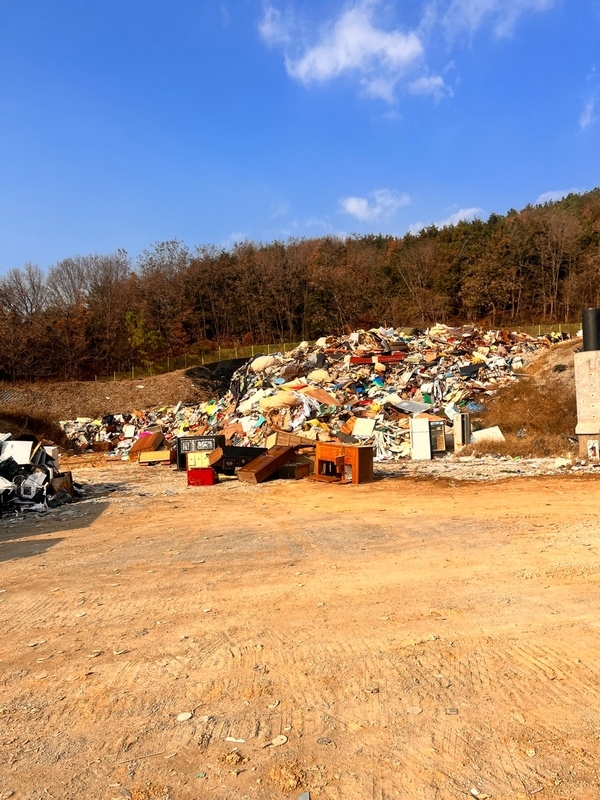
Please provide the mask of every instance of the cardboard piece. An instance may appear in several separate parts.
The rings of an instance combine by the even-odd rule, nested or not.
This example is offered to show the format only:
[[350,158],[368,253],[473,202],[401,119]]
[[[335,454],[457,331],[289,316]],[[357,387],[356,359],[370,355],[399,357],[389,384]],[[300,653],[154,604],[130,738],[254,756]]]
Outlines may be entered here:
[[340,407],[341,403],[332,395],[320,388],[316,387],[307,387],[297,390],[301,393],[314,399],[322,405]]
[[138,461],[138,453],[146,451],[157,451],[164,442],[164,436],[161,432],[157,432],[146,435],[141,435],[134,443],[129,453],[129,461]]
[[52,487],[55,492],[61,491],[66,491],[69,495],[74,496],[74,490],[72,476],[72,472],[66,472],[60,476],[53,478],[51,482]]
[[357,417],[355,418],[353,427],[351,431],[352,436],[368,438],[373,434],[375,427],[375,420],[373,419]]
[[504,442],[505,438],[498,426],[494,426],[486,429],[472,432],[471,437],[472,442],[475,443],[487,441],[496,442]]

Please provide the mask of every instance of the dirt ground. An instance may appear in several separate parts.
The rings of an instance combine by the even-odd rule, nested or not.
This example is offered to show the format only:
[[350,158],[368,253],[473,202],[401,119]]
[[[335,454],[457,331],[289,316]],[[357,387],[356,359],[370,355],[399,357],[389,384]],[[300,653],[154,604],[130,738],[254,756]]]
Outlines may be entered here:
[[214,487],[187,488],[184,475],[160,468],[74,461],[75,476],[89,485],[88,499],[40,517],[0,519],[0,798],[107,799],[297,798],[307,790],[312,798],[351,800],[478,798],[600,798],[600,527],[600,485],[593,475],[514,477],[483,483],[396,477],[360,487],[277,481],[254,487],[231,480]]
[[134,409],[145,410],[175,405],[180,401],[187,403],[200,402],[211,398],[213,386],[206,378],[194,380],[190,375],[195,370],[180,370],[138,380],[98,381],[41,382],[16,385],[0,381],[0,411],[56,421],[84,416],[101,416],[111,413],[131,413]]

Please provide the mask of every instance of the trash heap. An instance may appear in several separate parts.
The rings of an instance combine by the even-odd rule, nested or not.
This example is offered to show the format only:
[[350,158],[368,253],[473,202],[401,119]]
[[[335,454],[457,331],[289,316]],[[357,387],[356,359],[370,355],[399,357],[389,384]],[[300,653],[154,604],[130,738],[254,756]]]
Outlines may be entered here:
[[228,393],[203,404],[159,409],[152,412],[133,411],[97,419],[83,418],[60,423],[68,436],[82,450],[105,450],[127,459],[140,434],[159,430],[164,434],[165,446],[172,446],[179,435],[224,435],[228,444],[239,447],[267,447],[277,433],[294,434],[310,441],[334,441],[373,445],[377,462],[410,456],[410,417],[421,413],[440,414],[451,421],[459,411],[481,412],[481,400],[517,377],[515,371],[523,367],[528,354],[551,345],[551,337],[532,337],[523,333],[503,331],[482,332],[472,325],[453,327],[438,324],[424,333],[382,328],[320,338],[314,345],[304,342],[293,351],[254,357],[233,375]]
[[15,438],[9,433],[0,433],[0,515],[13,511],[31,511],[42,512],[73,501],[81,492],[80,487],[73,483],[71,472],[60,472],[58,447],[51,445],[43,445],[34,435],[23,435]]
[[374,445],[377,462],[410,456],[410,417],[421,413],[442,414],[450,420],[463,409],[475,413],[482,410],[481,399],[516,378],[515,371],[525,366],[524,356],[551,343],[548,338],[504,331],[481,332],[473,325],[454,328],[439,324],[423,334],[409,335],[393,329],[358,331],[342,337],[324,337],[311,346],[306,342],[290,353],[256,358],[233,377],[230,393],[202,407],[208,423],[207,434],[221,430],[234,445],[261,446],[271,431],[290,432],[312,440]]

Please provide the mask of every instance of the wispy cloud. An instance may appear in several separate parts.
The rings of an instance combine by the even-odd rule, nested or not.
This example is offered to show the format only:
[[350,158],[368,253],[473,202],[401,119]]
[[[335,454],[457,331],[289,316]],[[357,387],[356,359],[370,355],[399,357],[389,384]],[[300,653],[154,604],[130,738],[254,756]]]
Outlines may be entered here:
[[585,130],[595,122],[597,118],[595,114],[596,106],[596,98],[589,98],[586,102],[579,118],[579,126],[581,130]]
[[376,4],[375,0],[364,0],[344,11],[334,23],[323,31],[319,42],[306,50],[302,56],[296,59],[288,57],[286,63],[288,73],[304,84],[326,81],[346,73],[356,73],[367,94],[391,101],[396,84],[406,69],[423,55],[423,45],[415,32],[404,32],[398,29],[387,31],[375,24],[374,15]]
[[548,202],[556,202],[571,194],[578,194],[582,191],[576,187],[564,190],[554,190],[548,191],[539,195],[535,202],[536,205],[542,205]]
[[340,207],[343,212],[362,222],[372,221],[389,218],[400,208],[411,203],[410,197],[405,193],[399,193],[386,189],[380,189],[372,192],[366,197],[351,196],[343,198],[339,201]]
[[250,237],[245,233],[237,231],[230,233],[230,235],[222,242],[222,246],[227,249],[230,249],[236,245],[245,241],[249,240]]
[[483,213],[483,209],[475,206],[470,208],[464,208],[452,214],[445,219],[436,222],[428,223],[420,222],[414,223],[409,226],[409,233],[416,234],[430,225],[434,225],[436,228],[440,229],[457,225],[460,221],[471,221],[477,218],[480,218]]
[[290,32],[291,24],[290,20],[284,18],[282,12],[271,5],[266,4],[264,10],[263,18],[259,24],[259,32],[264,41],[270,46],[279,45],[288,45],[291,41],[291,36]]
[[[344,75],[351,75],[356,77],[365,94],[393,103],[396,86],[408,69],[421,59],[424,49],[418,34],[414,31],[404,31],[398,28],[386,29],[376,23],[375,14],[380,0],[355,0],[351,5],[347,5],[338,17],[328,22],[319,33],[316,43],[306,46],[296,41],[295,49],[299,54],[292,53],[290,48],[284,48],[286,69],[290,76],[305,85],[325,82]],[[267,5],[258,30],[267,44],[290,45],[293,40],[280,12],[273,5]]]
[[290,210],[290,204],[286,201],[279,201],[271,206],[269,213],[271,218],[274,219],[285,216]]
[[496,37],[506,37],[511,35],[520,17],[527,13],[547,11],[561,0],[422,0],[420,21],[404,27],[391,19],[397,5],[402,10],[403,4],[372,0],[339,0],[340,11],[317,29],[315,25],[304,26],[273,4],[284,0],[265,0],[258,32],[267,45],[281,47],[288,75],[306,86],[330,81],[345,76],[355,80],[364,95],[394,104],[400,92],[419,95],[429,95],[438,100],[453,94],[440,75],[431,73],[427,66],[427,54],[433,55],[439,48],[440,34],[454,44],[466,35],[473,36],[483,25],[491,25]]
[[521,16],[526,13],[547,11],[555,4],[556,0],[451,0],[443,19],[443,23],[448,33],[453,36],[466,32],[472,35],[485,23],[490,23],[493,27],[495,35],[501,38],[512,35],[516,24]]
[[439,100],[445,97],[452,96],[453,92],[451,88],[447,86],[443,78],[438,75],[427,77],[423,76],[408,83],[408,89],[412,94],[419,95],[432,95],[435,99]]

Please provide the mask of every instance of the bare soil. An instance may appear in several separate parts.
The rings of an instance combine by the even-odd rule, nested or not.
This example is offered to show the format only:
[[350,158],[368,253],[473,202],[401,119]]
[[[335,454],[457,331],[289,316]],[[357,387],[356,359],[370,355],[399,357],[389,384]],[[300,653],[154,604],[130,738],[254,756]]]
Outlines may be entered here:
[[600,796],[600,590],[600,484],[590,476],[520,478],[487,483],[392,478],[361,487],[275,481],[254,487],[231,480],[214,487],[187,488],[184,476],[166,469],[86,460],[74,472],[90,486],[89,499],[42,517],[0,521],[0,797],[74,799],[297,798],[305,790],[315,799],[418,798],[425,800],[472,797],[589,799]]
[[205,385],[190,377],[189,373],[195,370],[180,370],[143,379],[102,382],[88,381],[53,382],[16,385],[0,382],[0,409],[24,416],[47,419],[54,422],[84,416],[96,417],[108,414],[129,413],[134,410],[146,410],[175,405],[179,402],[199,402],[210,398],[210,392]]

